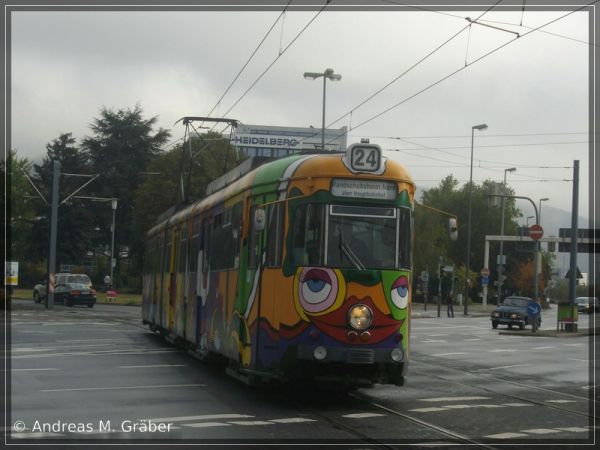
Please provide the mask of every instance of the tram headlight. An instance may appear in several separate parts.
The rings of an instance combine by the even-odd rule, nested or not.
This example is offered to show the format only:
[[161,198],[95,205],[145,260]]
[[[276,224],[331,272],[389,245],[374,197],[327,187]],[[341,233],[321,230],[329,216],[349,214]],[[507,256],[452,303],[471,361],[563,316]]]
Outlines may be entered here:
[[403,350],[400,348],[395,348],[392,350],[390,355],[392,360],[396,362],[400,362],[403,358]]
[[354,306],[349,310],[349,314],[348,319],[351,326],[353,328],[356,330],[363,330],[367,328],[371,325],[373,317],[372,311],[365,305],[360,304]]
[[314,350],[313,352],[313,356],[318,360],[324,360],[327,356],[327,351],[325,347],[321,346],[317,346]]

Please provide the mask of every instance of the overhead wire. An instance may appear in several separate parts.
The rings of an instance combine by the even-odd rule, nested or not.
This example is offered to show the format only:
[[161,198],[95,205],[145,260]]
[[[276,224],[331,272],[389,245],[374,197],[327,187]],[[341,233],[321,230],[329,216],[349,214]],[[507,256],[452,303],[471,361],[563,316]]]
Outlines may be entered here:
[[[594,5],[600,1],[600,0],[594,0],[594,1],[547,22],[498,46],[464,66],[448,74],[415,93],[375,115],[354,126],[352,129],[354,130],[374,120],[423,93],[434,87],[487,57],[500,50],[512,43],[541,29],[584,9]],[[341,119],[336,119],[337,120],[332,122],[326,127],[328,127]],[[332,142],[342,134],[331,139],[328,143]],[[349,113],[345,113],[341,118],[345,117]]]

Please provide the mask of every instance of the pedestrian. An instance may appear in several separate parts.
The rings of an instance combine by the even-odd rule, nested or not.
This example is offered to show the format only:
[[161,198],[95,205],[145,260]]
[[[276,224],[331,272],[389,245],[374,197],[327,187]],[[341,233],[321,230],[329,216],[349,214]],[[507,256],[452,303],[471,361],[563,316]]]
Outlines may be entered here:
[[107,274],[104,278],[103,280],[104,284],[105,292],[111,287],[111,277]]
[[453,304],[453,295],[452,291],[449,291],[446,298],[447,302],[447,313],[448,317],[454,317]]

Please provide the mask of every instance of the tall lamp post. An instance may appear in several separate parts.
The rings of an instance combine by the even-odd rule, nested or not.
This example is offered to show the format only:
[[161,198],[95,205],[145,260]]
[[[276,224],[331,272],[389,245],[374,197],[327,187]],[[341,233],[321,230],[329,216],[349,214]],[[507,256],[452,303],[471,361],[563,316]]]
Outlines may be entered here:
[[487,124],[482,124],[478,125],[472,126],[472,135],[471,146],[470,167],[469,190],[468,218],[467,239],[467,249],[466,272],[466,292],[464,306],[464,315],[468,315],[468,304],[470,285],[470,255],[471,233],[472,205],[472,184],[473,162],[474,133],[475,130],[483,131],[488,128]]
[[114,257],[114,249],[115,227],[115,217],[118,201],[118,199],[111,199],[112,217],[112,222],[111,231],[112,235],[111,240],[111,245],[110,276],[110,283],[114,286],[113,272],[116,261]]
[[529,219],[533,219],[536,217],[534,216],[528,216],[526,219],[526,226],[529,227]]
[[539,199],[539,209],[539,224],[541,225],[541,205],[543,201],[547,201],[550,199],[548,198],[543,198]]
[[303,75],[305,79],[316,79],[323,76],[323,103],[322,126],[322,142],[321,149],[325,151],[325,121],[326,99],[326,80],[329,79],[332,81],[338,81],[342,78],[341,74],[334,74],[334,69],[328,68],[323,73],[307,72]]
[[[504,269],[504,265],[503,242],[503,238],[500,241],[500,249],[498,267],[498,301],[502,300],[502,290],[503,282],[502,273]],[[501,227],[500,234],[502,238],[504,236],[505,208],[505,199],[506,198],[502,197],[501,202]],[[506,194],[506,177],[508,172],[513,172],[517,170],[516,167],[511,167],[513,168],[504,169],[503,190],[503,194]]]

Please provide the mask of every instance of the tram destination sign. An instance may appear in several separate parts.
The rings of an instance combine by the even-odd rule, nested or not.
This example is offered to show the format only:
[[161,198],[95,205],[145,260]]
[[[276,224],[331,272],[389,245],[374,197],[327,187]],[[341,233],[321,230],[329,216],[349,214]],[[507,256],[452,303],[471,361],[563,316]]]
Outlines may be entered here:
[[387,181],[361,180],[349,179],[333,179],[331,187],[331,194],[337,197],[388,200],[394,200],[397,195],[397,184]]

